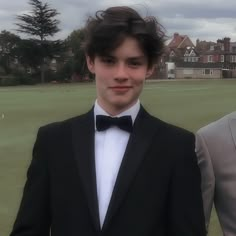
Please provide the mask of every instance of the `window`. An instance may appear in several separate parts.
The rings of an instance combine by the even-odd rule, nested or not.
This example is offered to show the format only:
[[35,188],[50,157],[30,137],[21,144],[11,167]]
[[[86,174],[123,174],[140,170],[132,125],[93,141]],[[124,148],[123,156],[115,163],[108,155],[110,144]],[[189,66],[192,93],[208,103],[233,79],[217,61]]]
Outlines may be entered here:
[[221,62],[224,62],[224,55],[221,55],[221,59],[220,57]]
[[232,52],[236,52],[236,46],[233,46],[232,48]]
[[211,69],[204,69],[203,72],[204,75],[212,75],[213,74],[213,70]]
[[193,69],[183,69],[183,74],[186,75],[192,75],[193,73]]
[[231,55],[230,58],[231,63],[232,62],[236,62],[236,55]]
[[208,55],[208,62],[213,62],[213,56],[212,55]]

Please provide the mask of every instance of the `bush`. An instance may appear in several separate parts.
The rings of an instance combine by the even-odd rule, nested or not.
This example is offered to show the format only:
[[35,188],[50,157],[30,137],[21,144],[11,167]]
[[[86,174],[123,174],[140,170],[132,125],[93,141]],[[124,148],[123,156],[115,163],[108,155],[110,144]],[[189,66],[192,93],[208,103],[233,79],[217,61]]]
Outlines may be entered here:
[[36,75],[32,75],[20,72],[15,72],[14,74],[2,76],[0,78],[0,86],[8,86],[25,85],[32,85],[37,83],[38,81],[37,77]]
[[14,76],[16,77],[19,82],[19,84],[24,85],[33,85],[37,83],[38,82],[38,78],[37,74],[30,74],[22,72],[16,71],[15,73],[14,71]]
[[18,78],[11,75],[12,76],[2,76],[0,79],[0,86],[12,86],[19,85],[20,83],[19,79]]

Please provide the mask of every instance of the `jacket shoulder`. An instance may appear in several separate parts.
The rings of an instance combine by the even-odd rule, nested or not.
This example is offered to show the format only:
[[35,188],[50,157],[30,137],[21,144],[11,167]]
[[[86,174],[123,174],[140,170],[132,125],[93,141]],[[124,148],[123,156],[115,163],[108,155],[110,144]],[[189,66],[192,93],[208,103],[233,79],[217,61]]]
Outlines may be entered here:
[[214,136],[222,132],[223,131],[227,130],[228,125],[230,120],[236,119],[236,112],[232,112],[232,113],[226,115],[221,118],[210,123],[200,128],[197,132],[198,135],[206,136]]
[[167,136],[169,140],[170,139],[177,140],[175,139],[184,140],[188,139],[190,140],[194,140],[194,135],[191,131],[184,128],[162,120],[154,116],[150,115],[150,119],[152,120],[152,124],[160,127],[158,132],[162,132],[164,136]]
[[65,120],[53,122],[39,127],[38,131],[38,135],[42,135],[51,136],[51,135],[55,136],[60,135],[69,131],[71,131],[72,128],[74,124],[81,123],[82,123],[89,118],[89,115],[91,115],[91,110],[90,112],[77,116],[69,118]]

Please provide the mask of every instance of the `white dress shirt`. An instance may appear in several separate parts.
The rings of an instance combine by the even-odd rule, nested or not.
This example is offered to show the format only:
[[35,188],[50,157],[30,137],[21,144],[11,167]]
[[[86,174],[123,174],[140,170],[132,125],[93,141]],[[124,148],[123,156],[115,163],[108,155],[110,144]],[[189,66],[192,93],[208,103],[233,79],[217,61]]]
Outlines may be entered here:
[[[130,134],[130,133],[122,130],[117,127],[112,127],[104,131],[96,131],[96,115],[105,115],[110,116],[99,105],[96,100],[94,108],[95,124],[95,163],[96,175],[97,191],[99,211],[100,224],[102,228],[113,190],[119,169],[124,155]],[[116,116],[117,117],[126,115],[130,115],[132,118],[133,124],[140,108],[140,102],[138,99],[137,103],[127,110],[123,112]]]

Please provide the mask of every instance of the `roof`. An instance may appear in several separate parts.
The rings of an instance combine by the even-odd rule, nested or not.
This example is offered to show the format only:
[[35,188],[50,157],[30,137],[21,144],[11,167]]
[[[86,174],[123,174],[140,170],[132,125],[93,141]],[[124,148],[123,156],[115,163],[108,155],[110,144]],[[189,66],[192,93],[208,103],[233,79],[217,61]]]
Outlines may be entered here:
[[186,47],[186,45],[183,43],[186,41],[188,41],[187,46],[193,46],[194,46],[192,42],[187,35],[181,35],[178,33],[174,33],[173,38],[169,43],[167,46],[169,48],[181,48],[181,46]]

